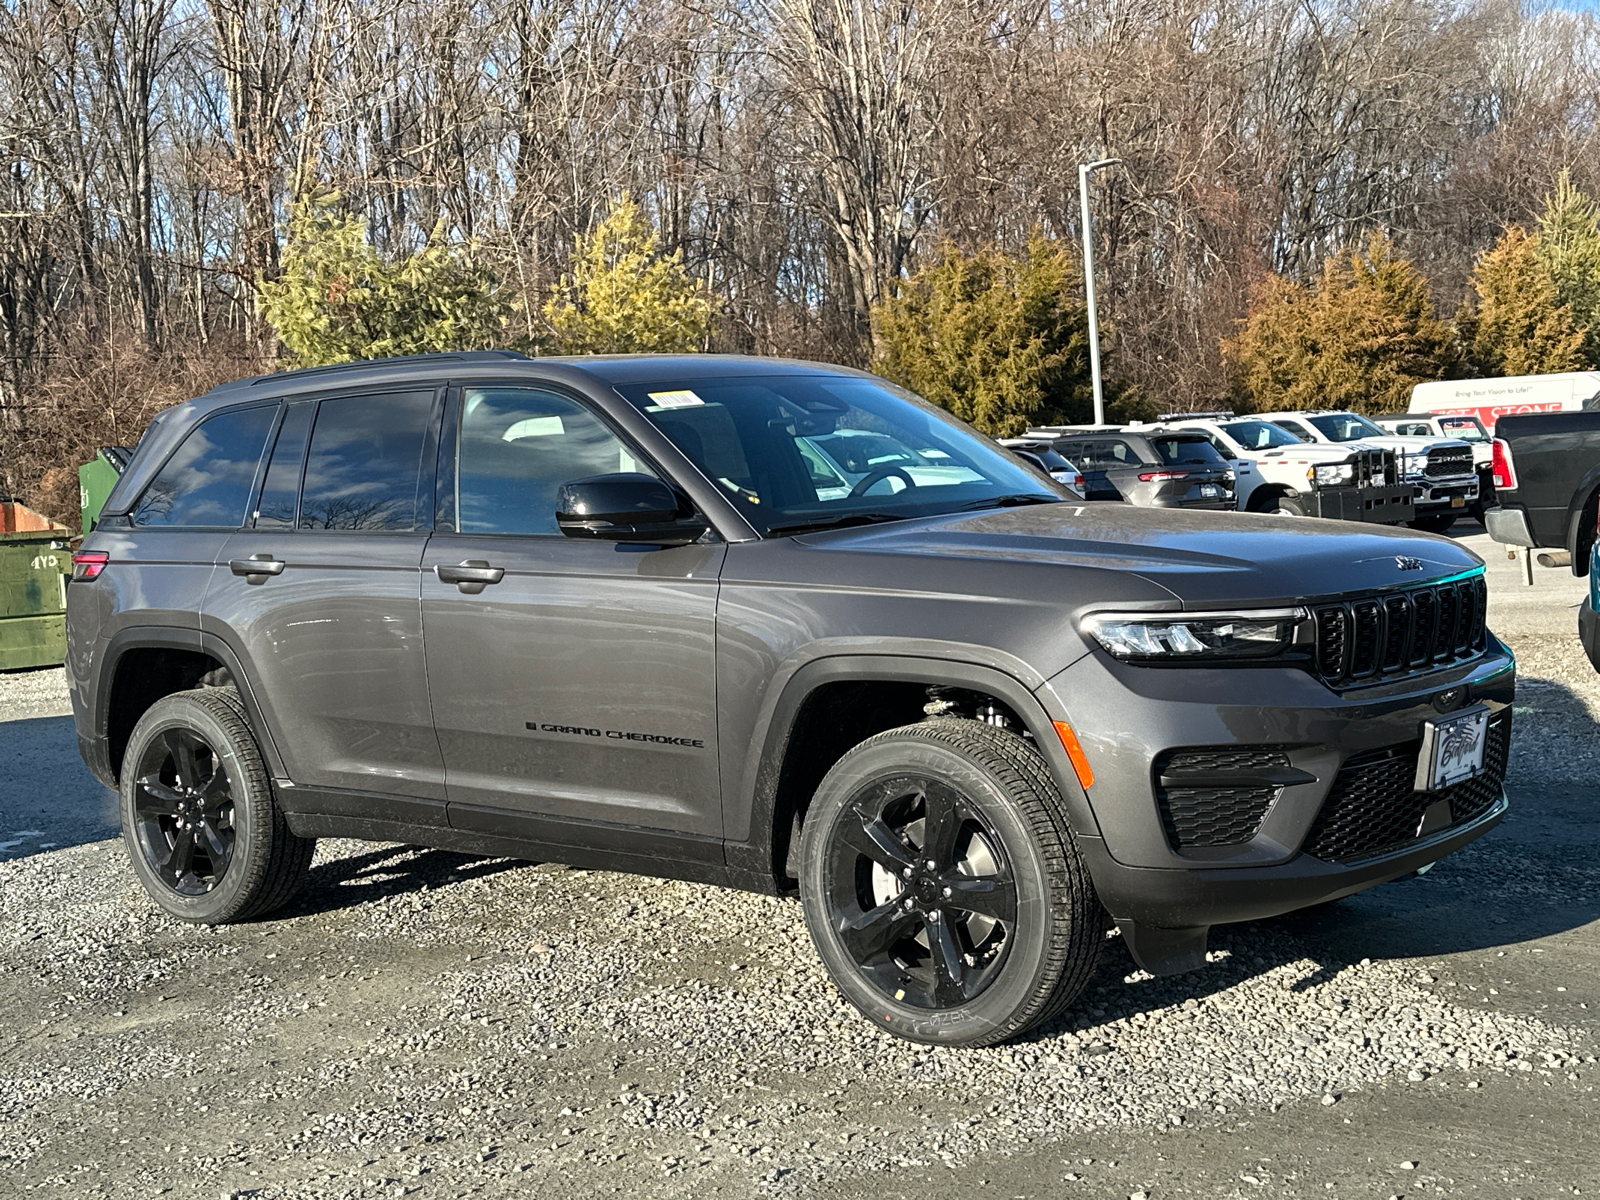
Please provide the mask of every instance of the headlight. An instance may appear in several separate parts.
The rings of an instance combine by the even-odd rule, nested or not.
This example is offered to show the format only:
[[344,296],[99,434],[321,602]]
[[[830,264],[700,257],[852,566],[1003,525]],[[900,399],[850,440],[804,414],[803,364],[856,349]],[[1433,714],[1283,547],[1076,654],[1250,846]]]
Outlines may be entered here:
[[1354,464],[1320,465],[1315,468],[1315,482],[1320,485],[1331,486],[1352,481],[1354,477]]
[[1137,613],[1093,613],[1082,619],[1082,630],[1118,659],[1160,662],[1259,659],[1280,655],[1294,643],[1297,630],[1307,617],[1304,609],[1292,608],[1218,613],[1175,614]]

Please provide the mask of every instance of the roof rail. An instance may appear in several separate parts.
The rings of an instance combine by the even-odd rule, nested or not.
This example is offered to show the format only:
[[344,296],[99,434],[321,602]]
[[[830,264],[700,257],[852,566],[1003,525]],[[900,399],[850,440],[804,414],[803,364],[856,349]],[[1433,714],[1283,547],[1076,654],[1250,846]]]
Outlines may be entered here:
[[1237,414],[1232,410],[1219,410],[1215,411],[1198,411],[1163,413],[1156,417],[1157,422],[1184,419],[1204,419],[1219,420],[1234,419]]
[[222,391],[325,375],[334,375],[353,371],[405,365],[416,366],[451,363],[482,363],[516,361],[531,361],[529,356],[518,351],[505,349],[478,351],[442,352],[368,359],[268,373],[222,383],[211,389],[210,395]]

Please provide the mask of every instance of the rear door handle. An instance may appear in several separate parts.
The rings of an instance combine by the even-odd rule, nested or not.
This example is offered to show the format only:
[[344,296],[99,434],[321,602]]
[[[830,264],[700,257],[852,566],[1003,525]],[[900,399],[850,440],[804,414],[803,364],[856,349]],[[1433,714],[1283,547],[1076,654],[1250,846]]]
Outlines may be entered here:
[[487,561],[468,559],[457,565],[436,564],[435,573],[440,582],[457,584],[460,591],[467,594],[477,594],[482,592],[485,586],[498,583],[504,578],[505,568],[492,566]]
[[247,559],[229,561],[229,568],[235,576],[244,576],[249,583],[256,584],[263,583],[267,577],[280,575],[287,564],[283,561],[274,559],[270,553],[258,553]]

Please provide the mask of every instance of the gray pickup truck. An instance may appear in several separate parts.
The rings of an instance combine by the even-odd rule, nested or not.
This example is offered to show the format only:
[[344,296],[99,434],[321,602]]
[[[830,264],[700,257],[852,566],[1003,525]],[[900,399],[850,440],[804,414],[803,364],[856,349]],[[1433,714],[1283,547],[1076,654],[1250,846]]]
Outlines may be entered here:
[[683,878],[798,897],[818,952],[841,991],[877,1026],[920,1042],[981,1045],[1012,1037],[1064,1010],[1088,982],[1113,922],[1137,963],[1160,974],[1203,965],[1210,925],[1268,917],[1407,875],[1475,839],[1501,819],[1514,685],[1513,657],[1487,629],[1482,562],[1451,541],[1377,527],[1080,503],[1038,471],[940,410],[863,373],[816,364],[707,356],[533,360],[501,351],[354,364],[232,382],[158,416],[76,557],[68,594],[69,676],[80,749],[94,774],[118,791],[131,866],[158,906],[191,922],[247,921],[292,901],[320,836],[365,838]]

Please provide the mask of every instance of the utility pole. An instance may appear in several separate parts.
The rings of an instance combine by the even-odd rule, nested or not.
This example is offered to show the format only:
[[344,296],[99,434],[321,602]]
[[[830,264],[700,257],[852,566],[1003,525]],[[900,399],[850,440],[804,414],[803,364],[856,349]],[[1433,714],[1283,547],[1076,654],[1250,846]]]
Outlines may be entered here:
[[1078,165],[1079,177],[1083,255],[1093,392],[1094,424],[1099,425],[1105,423],[1096,298],[1093,241],[1089,195],[1089,177],[1093,171],[1123,162],[1120,158],[1108,158]]

